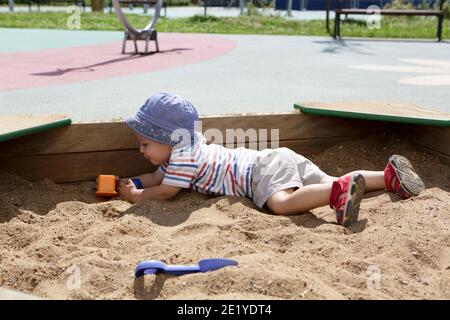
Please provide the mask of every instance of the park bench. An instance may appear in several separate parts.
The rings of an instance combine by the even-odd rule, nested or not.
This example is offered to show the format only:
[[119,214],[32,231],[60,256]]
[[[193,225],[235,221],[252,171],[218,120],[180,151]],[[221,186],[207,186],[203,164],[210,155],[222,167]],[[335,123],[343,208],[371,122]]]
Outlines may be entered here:
[[79,6],[83,8],[83,12],[85,12],[85,1],[83,0],[29,0],[28,5],[29,3],[29,11],[31,12],[33,2],[37,4],[37,10],[40,11],[40,4],[43,3],[56,3],[73,4],[77,6]]
[[[136,0],[138,1],[132,0],[119,0],[119,4],[124,4],[129,6],[142,5],[143,5],[144,9],[144,13],[147,13],[147,10],[148,6],[155,6],[157,2],[157,0]],[[163,3],[164,13],[164,17],[168,16],[167,15],[167,5],[165,1]],[[109,11],[111,14],[112,10],[112,0],[109,0]]]
[[[398,9],[382,9],[375,11],[381,15],[400,16],[435,16],[438,18],[437,25],[437,31],[436,36],[439,42],[442,40],[442,32],[444,16],[444,12],[443,7],[445,0],[439,0],[439,10],[433,10],[429,9],[425,10],[413,9],[414,10]],[[341,14],[346,16],[354,14],[361,15],[370,15],[374,14],[374,11],[364,9],[350,8],[342,8],[341,4],[341,0],[337,0],[335,11],[335,18],[334,31],[333,38],[336,39],[337,37],[341,38],[340,32]]]

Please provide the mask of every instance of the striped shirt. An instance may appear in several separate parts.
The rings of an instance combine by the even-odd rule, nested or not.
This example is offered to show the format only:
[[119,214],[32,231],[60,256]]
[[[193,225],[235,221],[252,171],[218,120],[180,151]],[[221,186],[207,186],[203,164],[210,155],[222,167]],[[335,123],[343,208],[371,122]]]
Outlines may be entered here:
[[217,144],[206,144],[206,140],[201,133],[196,132],[195,143],[191,145],[177,145],[173,148],[169,161],[162,164],[159,169],[165,174],[162,184],[174,186],[182,188],[189,188],[202,193],[214,195],[225,195],[246,196],[252,199],[251,182],[253,164],[259,151],[243,148],[229,149]]

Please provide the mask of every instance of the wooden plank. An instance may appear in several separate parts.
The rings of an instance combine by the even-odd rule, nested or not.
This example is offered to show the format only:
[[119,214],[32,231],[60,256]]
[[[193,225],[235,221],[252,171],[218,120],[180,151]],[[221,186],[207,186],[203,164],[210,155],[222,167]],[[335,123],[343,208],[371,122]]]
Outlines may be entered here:
[[[94,180],[100,174],[113,174],[125,177],[135,176],[147,172],[151,172],[157,168],[151,165],[137,150],[119,150],[115,151],[95,152],[61,154],[39,155],[3,157],[0,161],[0,170],[6,171],[20,176],[28,180],[37,181],[47,178],[59,183],[69,182]],[[362,138],[365,136],[355,136],[351,137],[318,138],[289,140],[281,141],[279,147],[287,147],[306,156],[319,152],[337,143],[349,140]]]
[[45,154],[53,154],[112,150],[133,149],[137,148],[138,144],[134,135],[125,123],[97,123],[73,124],[69,127],[59,128],[44,132],[31,136],[23,137],[9,141],[0,144],[0,156],[26,155]]
[[227,130],[244,129],[242,130],[254,129],[258,132],[263,129],[267,129],[267,139],[259,135],[254,139],[248,139],[249,142],[271,141],[270,129],[279,129],[279,141],[302,139],[346,137],[368,134],[383,126],[378,122],[336,118],[334,117],[320,117],[303,114],[297,111],[287,113],[265,114],[243,114],[239,116],[212,116],[202,118],[203,122],[202,131],[208,139],[208,130],[213,129],[217,129],[225,135]]
[[[271,129],[279,129],[279,141],[294,140],[298,138],[322,138],[347,137],[372,133],[383,125],[378,122],[306,115],[294,110],[294,112],[271,114],[250,114],[202,117],[201,131],[207,135],[213,131],[209,129],[217,129],[226,137],[226,130],[242,128],[244,131],[253,128],[258,134],[257,138],[246,139],[249,141],[263,141],[260,129],[267,129],[267,140],[271,140]],[[0,156],[9,156],[69,153],[137,149],[137,144],[134,134],[124,122],[113,122],[111,123],[97,123],[73,124],[69,127],[55,129],[28,137],[24,137],[5,142],[0,144]]]
[[155,168],[150,162],[144,159],[138,150],[122,150],[116,151],[81,153],[59,154],[24,156],[5,157],[0,160],[0,170],[15,174],[31,181],[38,181],[47,178],[52,180],[57,183],[94,180],[100,174],[112,174],[129,177],[146,172],[152,172]]
[[303,139],[283,141],[280,145],[280,147],[285,147],[290,149],[304,156],[308,156],[319,153],[335,145],[346,141],[357,140],[365,138],[368,135],[355,135],[357,136],[347,137],[321,138]]
[[426,151],[427,151],[433,155],[437,156],[442,164],[449,166],[450,166],[450,156],[446,154],[441,153],[437,151],[426,147],[422,145],[417,145],[417,147]]
[[394,125],[396,126],[391,126],[397,133],[407,137],[414,143],[426,147],[430,149],[446,155],[450,157],[450,128],[446,128],[425,126],[403,125]]
[[[124,122],[98,123],[76,124],[66,128],[62,128],[42,133],[37,136],[20,138],[0,144],[0,169],[23,177],[30,180],[53,179],[56,183],[93,180],[101,173],[106,174],[115,174],[121,176],[133,176],[156,169],[136,150],[138,146],[133,133]],[[267,136],[259,134],[247,137],[247,146],[257,143],[259,148],[274,147],[287,147],[306,156],[323,150],[339,142],[363,137],[383,126],[375,122],[303,115],[296,111],[282,114],[252,114],[202,117],[201,130],[208,137],[210,133],[219,132],[225,137],[227,129],[255,129],[258,134],[260,129],[268,129]],[[279,129],[279,145],[273,145],[271,140],[270,129]]]

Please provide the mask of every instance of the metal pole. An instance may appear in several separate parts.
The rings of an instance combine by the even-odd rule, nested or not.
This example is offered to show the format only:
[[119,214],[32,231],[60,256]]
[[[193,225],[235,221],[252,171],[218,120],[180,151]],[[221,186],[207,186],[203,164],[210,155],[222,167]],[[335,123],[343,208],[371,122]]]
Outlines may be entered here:
[[9,9],[12,13],[14,10],[14,0],[8,0]]
[[243,15],[244,13],[244,4],[245,0],[239,0],[240,2],[239,1],[240,5],[240,15]]
[[292,2],[293,2],[292,0],[288,0],[287,7],[288,5],[287,10],[287,16],[292,17]]

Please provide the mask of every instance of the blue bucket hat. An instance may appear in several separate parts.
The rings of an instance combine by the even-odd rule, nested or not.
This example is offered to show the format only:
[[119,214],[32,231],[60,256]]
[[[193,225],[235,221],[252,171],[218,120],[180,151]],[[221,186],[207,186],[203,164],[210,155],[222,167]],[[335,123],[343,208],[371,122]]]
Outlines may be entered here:
[[180,142],[185,135],[189,134],[192,140],[194,137],[195,127],[195,123],[198,119],[198,113],[192,103],[174,94],[168,93],[159,93],[150,97],[138,111],[135,115],[128,117],[125,121],[136,133],[148,139],[173,146]]

